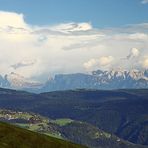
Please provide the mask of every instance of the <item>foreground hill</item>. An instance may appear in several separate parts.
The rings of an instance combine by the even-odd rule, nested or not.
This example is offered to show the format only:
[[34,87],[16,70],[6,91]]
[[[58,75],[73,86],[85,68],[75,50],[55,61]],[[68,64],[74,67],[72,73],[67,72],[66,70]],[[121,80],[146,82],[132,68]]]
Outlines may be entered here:
[[69,142],[46,136],[38,134],[38,133],[31,132],[24,129],[19,128],[15,126],[0,122],[0,148],[35,148],[84,148],[84,146],[77,145]]

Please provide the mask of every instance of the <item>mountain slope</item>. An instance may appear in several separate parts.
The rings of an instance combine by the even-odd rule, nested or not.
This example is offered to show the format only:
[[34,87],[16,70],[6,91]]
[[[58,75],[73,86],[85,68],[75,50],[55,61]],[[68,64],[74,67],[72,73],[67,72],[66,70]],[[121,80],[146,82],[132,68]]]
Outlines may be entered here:
[[68,139],[77,143],[85,145],[89,147],[96,148],[107,148],[111,147],[116,148],[146,148],[146,146],[138,145],[131,143],[127,141],[125,141],[117,137],[112,134],[107,133],[90,124],[76,121],[75,121],[66,125],[61,128],[62,134]]
[[85,122],[72,120],[70,119],[58,119],[54,120],[32,113],[22,112],[7,110],[1,110],[0,113],[0,120],[10,123],[16,124],[18,126],[22,127],[26,129],[55,137],[62,139],[69,140],[75,143],[81,144],[93,148],[109,148],[107,147],[120,148],[122,145],[122,148],[144,148],[144,146],[142,146],[130,143],[119,138],[112,134],[105,132],[94,126]]
[[21,148],[19,147],[28,148],[57,148],[55,147],[60,148],[84,148],[84,146],[77,145],[69,142],[46,136],[38,134],[38,133],[31,132],[24,129],[19,128],[15,126],[0,122],[0,148]]

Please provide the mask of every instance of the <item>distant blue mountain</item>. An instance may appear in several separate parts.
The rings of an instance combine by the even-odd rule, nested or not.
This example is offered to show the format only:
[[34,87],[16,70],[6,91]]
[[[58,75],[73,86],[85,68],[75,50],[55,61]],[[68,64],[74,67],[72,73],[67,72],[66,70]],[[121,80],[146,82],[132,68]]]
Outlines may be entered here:
[[133,88],[148,88],[148,70],[141,71],[137,70],[132,70],[128,71],[124,70],[114,70],[108,71],[96,70],[98,71],[93,71],[92,74],[85,74],[81,73],[71,74],[61,74],[57,75],[52,79],[48,80],[41,90],[41,92],[48,91],[62,90],[75,89],[114,89]]
[[32,92],[44,92],[60,90],[81,89],[109,89],[107,90],[113,89],[140,88],[148,88],[148,70],[129,70],[131,71],[123,70],[112,70],[108,71],[96,70],[98,71],[94,71],[90,74],[79,73],[73,74],[59,74],[54,76],[56,77],[50,79],[44,84],[37,82],[25,79],[24,77],[19,75],[15,73],[12,73],[4,77],[0,76],[0,87],[7,88],[23,90],[26,90]]

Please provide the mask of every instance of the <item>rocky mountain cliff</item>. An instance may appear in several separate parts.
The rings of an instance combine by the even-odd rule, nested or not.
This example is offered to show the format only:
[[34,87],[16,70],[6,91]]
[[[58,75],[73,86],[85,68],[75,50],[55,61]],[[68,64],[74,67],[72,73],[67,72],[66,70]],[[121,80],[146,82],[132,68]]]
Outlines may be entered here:
[[61,74],[57,75],[52,79],[48,80],[47,82],[42,89],[42,91],[51,91],[58,90],[77,89],[84,89],[82,88],[89,89],[114,89],[133,88],[148,88],[148,70],[138,71],[140,70],[129,70],[131,71],[123,70],[114,70],[108,71],[96,70],[98,71],[93,71],[92,74],[84,74],[80,73],[74,74]]
[[5,77],[0,76],[0,87],[6,88],[17,89],[25,90],[33,92],[39,92],[54,91],[59,90],[80,89],[112,89],[137,88],[148,88],[148,70],[129,70],[131,71],[117,69],[116,70],[104,71],[100,70],[94,71],[90,74],[79,73],[71,74],[61,74],[55,75],[55,77],[54,78],[50,78],[47,82],[43,84],[35,81],[29,80],[18,74],[14,73],[13,72],[9,74],[4,76]]

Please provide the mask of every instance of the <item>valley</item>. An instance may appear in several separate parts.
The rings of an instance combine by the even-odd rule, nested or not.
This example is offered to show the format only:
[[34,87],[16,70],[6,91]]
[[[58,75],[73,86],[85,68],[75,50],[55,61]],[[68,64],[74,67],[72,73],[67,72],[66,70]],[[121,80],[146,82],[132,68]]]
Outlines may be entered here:
[[115,148],[117,148],[121,146],[126,148],[130,148],[134,147],[139,148],[144,148],[144,146],[140,146],[132,144],[119,138],[112,134],[107,133],[92,125],[85,122],[68,119],[57,119],[55,120],[32,113],[14,111],[10,110],[0,110],[0,121],[6,122],[10,124],[15,125],[24,129],[35,132],[52,137],[81,144],[89,147],[96,148],[100,147],[101,148],[107,148],[108,146],[112,146]]
[[61,139],[68,140],[72,141],[72,142],[88,146],[88,147],[97,148],[100,146],[100,148],[107,148],[110,144],[115,148],[126,147],[124,148],[148,147],[147,141],[148,135],[147,136],[148,122],[148,112],[147,108],[148,104],[148,92],[146,89],[136,90],[92,90],[80,90],[58,91],[46,93],[36,94],[26,92],[22,91],[18,91],[6,89],[0,89],[0,109],[1,107],[0,116],[1,120],[9,123],[14,124],[23,128],[43,134]]

